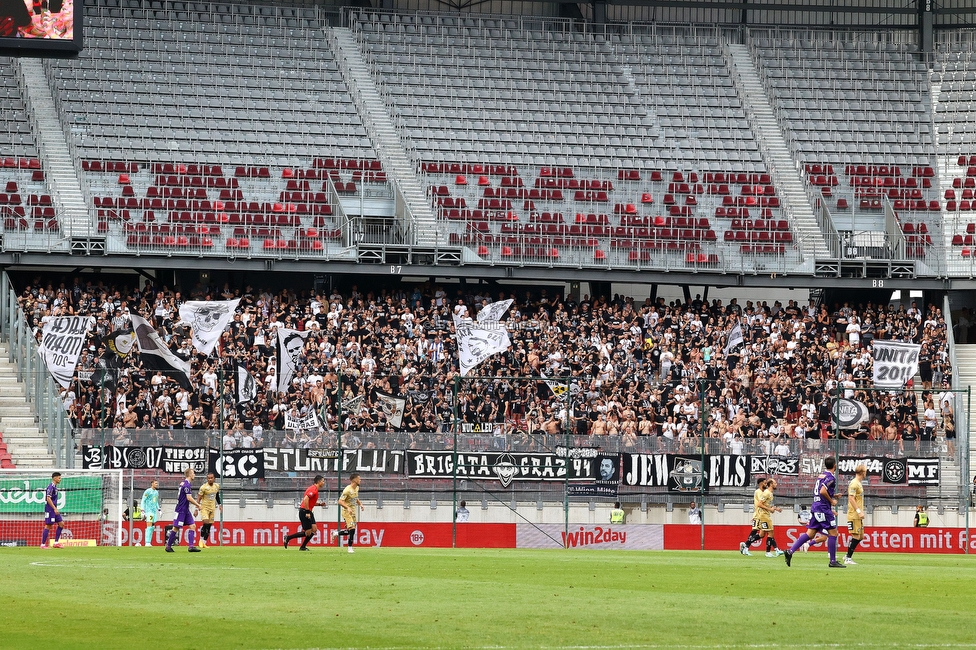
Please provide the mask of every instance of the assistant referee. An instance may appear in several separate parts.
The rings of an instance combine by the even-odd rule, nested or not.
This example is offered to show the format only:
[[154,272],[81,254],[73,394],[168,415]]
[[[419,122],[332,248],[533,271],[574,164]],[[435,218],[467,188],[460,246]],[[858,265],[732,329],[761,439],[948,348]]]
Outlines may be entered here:
[[299,508],[299,519],[301,526],[301,531],[286,537],[284,541],[284,548],[288,548],[290,540],[305,536],[299,550],[302,551],[308,551],[307,545],[317,531],[317,525],[314,518],[313,509],[317,503],[320,489],[325,486],[325,478],[320,475],[315,475],[313,483],[305,492]]

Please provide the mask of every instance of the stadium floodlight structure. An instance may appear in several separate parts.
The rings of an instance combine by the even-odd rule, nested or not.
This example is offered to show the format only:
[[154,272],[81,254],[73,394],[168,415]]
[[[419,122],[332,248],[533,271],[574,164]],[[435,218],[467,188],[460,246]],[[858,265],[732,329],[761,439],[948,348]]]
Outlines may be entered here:
[[64,530],[60,542],[66,546],[120,546],[122,542],[123,496],[123,470],[34,468],[30,469],[0,469],[0,547],[40,546],[45,519],[45,490],[51,482],[53,473],[60,471],[62,480],[58,486],[58,509],[63,518]]

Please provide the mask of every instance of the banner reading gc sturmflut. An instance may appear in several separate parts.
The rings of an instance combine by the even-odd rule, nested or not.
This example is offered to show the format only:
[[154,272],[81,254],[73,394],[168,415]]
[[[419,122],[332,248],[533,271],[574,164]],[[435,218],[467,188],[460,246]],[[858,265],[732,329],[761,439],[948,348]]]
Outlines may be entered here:
[[38,353],[56,381],[66,389],[70,384],[87,336],[94,322],[91,316],[66,316],[52,318],[43,325],[41,343],[38,349]]
[[899,389],[904,387],[905,383],[915,375],[918,369],[918,359],[921,345],[883,340],[874,340],[872,344],[873,348],[873,361],[874,365],[873,376],[874,386],[878,388],[888,388]]

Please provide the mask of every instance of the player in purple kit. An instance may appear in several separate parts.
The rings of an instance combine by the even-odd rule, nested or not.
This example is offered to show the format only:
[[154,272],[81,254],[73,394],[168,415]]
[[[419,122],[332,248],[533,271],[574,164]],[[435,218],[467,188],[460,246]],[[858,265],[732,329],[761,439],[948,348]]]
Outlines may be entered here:
[[200,505],[193,497],[193,489],[191,483],[195,476],[193,468],[188,468],[184,473],[185,479],[180,486],[175,510],[176,515],[167,538],[165,552],[175,552],[172,546],[179,534],[179,530],[185,526],[189,528],[187,534],[188,552],[201,552],[200,548],[195,545],[195,523],[190,511],[190,504],[194,505],[199,511]]
[[60,472],[53,472],[51,482],[45,491],[45,513],[44,528],[42,532],[42,537],[41,548],[48,548],[48,542],[50,534],[54,531],[54,541],[50,546],[56,548],[62,548],[60,541],[61,536],[64,525],[62,517],[57,507],[58,497],[58,485],[61,481],[61,476]]
[[827,457],[824,462],[825,471],[819,475],[815,486],[813,502],[810,509],[812,515],[806,532],[802,534],[784,554],[786,564],[790,567],[793,554],[819,533],[826,533],[830,561],[828,567],[833,568],[847,568],[836,560],[837,540],[837,516],[832,508],[838,503],[835,497],[836,479],[833,473],[836,463],[835,457]]

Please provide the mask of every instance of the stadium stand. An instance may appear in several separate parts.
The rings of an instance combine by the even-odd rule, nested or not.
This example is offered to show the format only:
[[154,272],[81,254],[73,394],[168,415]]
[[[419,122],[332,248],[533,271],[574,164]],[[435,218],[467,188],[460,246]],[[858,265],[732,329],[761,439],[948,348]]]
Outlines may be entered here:
[[[941,402],[936,393],[895,395],[855,390],[872,382],[871,355],[861,346],[876,337],[922,342],[922,386],[937,391],[952,382],[943,314],[933,305],[924,310],[865,305],[808,306],[707,301],[640,303],[621,297],[579,301],[520,290],[504,322],[514,341],[511,349],[488,359],[479,370],[481,378],[461,385],[457,413],[471,440],[525,450],[537,449],[544,435],[562,436],[561,401],[544,383],[517,379],[543,375],[570,384],[573,397],[572,433],[581,445],[596,445],[608,452],[696,453],[704,435],[710,449],[752,454],[793,456],[819,446],[830,433],[830,401],[841,382],[869,406],[872,419],[831,445],[842,454],[869,453],[875,443],[904,454],[937,452],[934,430],[924,431],[919,414],[935,408],[940,429],[954,417],[951,402]],[[285,412],[298,419],[314,410],[331,430],[340,426],[348,446],[429,443],[452,431],[455,351],[451,325],[452,312],[474,316],[477,308],[496,296],[459,290],[452,299],[438,285],[406,286],[381,294],[334,291],[329,295],[290,290],[277,292],[201,285],[184,294],[150,284],[139,291],[69,276],[58,286],[28,285],[18,295],[30,327],[68,310],[97,317],[96,337],[131,327],[127,312],[149,316],[177,355],[192,362],[192,390],[184,391],[172,381],[143,368],[136,353],[125,359],[115,389],[91,378],[104,345],[83,352],[73,385],[61,395],[84,444],[180,446],[208,431],[223,429],[222,448],[253,447],[316,448],[333,444],[324,430],[286,431]],[[188,330],[177,311],[184,299],[243,297],[237,316],[224,336],[219,359],[194,353]],[[295,378],[286,394],[274,392],[275,331],[280,326],[310,330]],[[218,397],[234,405],[232,389],[237,363],[245,366],[257,382],[257,398],[219,414]],[[400,429],[390,425],[376,392],[403,396],[407,401]],[[745,346],[725,354],[722,343],[733,314],[740,314]],[[917,488],[878,486],[877,496],[916,494]],[[786,477],[783,489],[800,494],[805,483]],[[852,340],[847,323],[859,322],[861,334]],[[705,395],[699,393],[699,380],[707,381]],[[340,386],[344,406],[338,423]],[[847,368],[833,379],[839,362]]]

